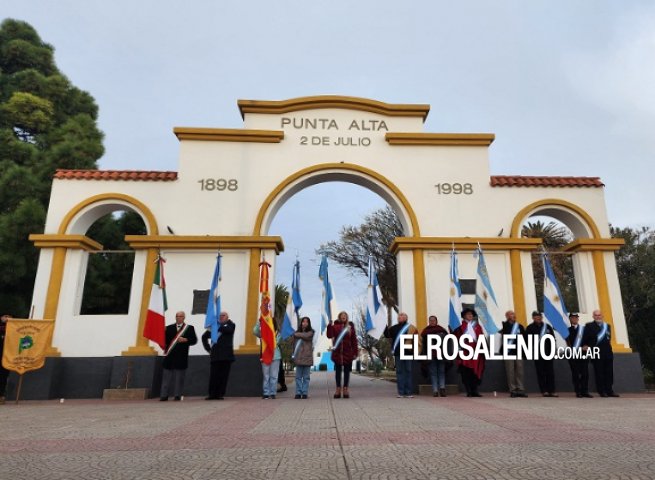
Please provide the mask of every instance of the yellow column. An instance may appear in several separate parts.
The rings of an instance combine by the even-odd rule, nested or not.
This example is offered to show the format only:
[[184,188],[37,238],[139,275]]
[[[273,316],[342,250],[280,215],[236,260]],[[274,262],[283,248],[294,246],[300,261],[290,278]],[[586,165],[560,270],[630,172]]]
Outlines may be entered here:
[[259,266],[261,255],[261,248],[251,248],[250,256],[247,300],[245,324],[245,340],[243,345],[239,348],[237,353],[244,354],[258,354],[260,351],[260,347],[255,336],[251,333],[258,319],[259,303]]
[[512,289],[514,309],[516,317],[520,324],[527,326],[527,314],[525,306],[525,296],[521,258],[521,251],[517,249],[510,250],[510,261],[512,280]]
[[[49,282],[43,315],[43,319],[55,321],[60,295],[67,249],[64,247],[55,247],[53,250],[53,256]],[[46,356],[55,357],[62,356],[57,348],[52,346],[52,335],[50,338],[50,344],[46,351]]]
[[614,326],[610,297],[606,274],[604,256],[604,252],[600,250],[593,250],[592,255],[597,291],[599,302],[599,308],[602,312],[605,320],[610,325],[612,330],[611,342],[614,351],[621,353],[629,353],[633,351],[624,345],[616,342],[616,332]]
[[135,345],[122,352],[122,356],[150,356],[157,355],[157,351],[149,344],[149,340],[143,336],[143,331],[148,310],[152,288],[154,277],[158,252],[156,248],[148,248],[147,253],[142,295],[138,326],[137,328]]
[[416,321],[417,328],[421,331],[427,326],[427,316],[426,281],[425,270],[424,253],[422,249],[413,249],[413,256],[414,280],[415,293]]

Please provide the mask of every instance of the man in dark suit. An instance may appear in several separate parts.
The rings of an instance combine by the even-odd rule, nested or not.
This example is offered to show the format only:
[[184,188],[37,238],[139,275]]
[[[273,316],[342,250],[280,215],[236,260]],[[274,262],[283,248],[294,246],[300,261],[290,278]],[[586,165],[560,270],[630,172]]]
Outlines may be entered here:
[[227,312],[224,311],[220,313],[219,319],[218,338],[214,345],[210,345],[211,333],[208,329],[202,336],[202,342],[205,349],[210,355],[210,369],[209,394],[206,400],[223,400],[225,395],[227,384],[232,363],[235,359],[233,348],[233,339],[235,328],[235,324],[230,320]]
[[[524,374],[523,359],[508,359],[504,360],[506,375],[511,398],[521,397],[526,399],[527,395],[524,388]],[[517,322],[514,310],[508,310],[505,314],[506,321],[502,322],[501,339],[501,351],[503,355],[517,355],[517,339],[511,339],[506,351],[504,348],[502,336],[509,335],[525,336],[525,328]]]
[[176,323],[166,326],[165,333],[166,347],[165,356],[163,362],[163,376],[160,397],[160,401],[167,401],[169,396],[171,385],[173,385],[173,390],[174,400],[179,401],[182,397],[185,375],[188,365],[188,361],[189,347],[197,343],[197,338],[194,327],[185,323],[185,313],[181,311],[176,313]]
[[[569,363],[572,374],[572,379],[574,388],[577,398],[594,398],[588,391],[588,359],[576,358],[570,358]],[[579,315],[576,313],[569,313],[569,320],[571,324],[568,330],[569,334],[566,340],[568,346],[582,351],[583,355],[586,355],[587,347],[583,344],[585,325],[579,325]]]
[[[544,358],[540,358],[534,361],[539,387],[541,392],[544,397],[559,397],[555,392],[554,367],[552,359],[548,360]],[[526,329],[526,337],[530,338],[536,336],[540,338],[549,335],[554,338],[554,332],[551,326],[543,322],[543,315],[539,312],[535,310],[532,314],[533,321]],[[550,355],[553,352],[540,352],[540,354]]]
[[604,398],[609,397],[620,397],[613,390],[613,352],[611,344],[611,327],[607,323],[603,321],[603,315],[600,310],[596,310],[592,313],[594,322],[586,323],[583,340],[583,344],[593,349],[594,347],[598,348],[599,357],[592,359],[597,390],[600,396]]

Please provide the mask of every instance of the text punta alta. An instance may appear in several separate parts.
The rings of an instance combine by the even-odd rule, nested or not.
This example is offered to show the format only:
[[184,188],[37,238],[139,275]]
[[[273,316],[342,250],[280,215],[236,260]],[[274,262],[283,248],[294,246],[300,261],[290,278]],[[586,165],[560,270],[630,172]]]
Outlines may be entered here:
[[[285,117],[281,117],[281,128],[287,127],[297,129],[330,130],[340,130],[340,126],[335,119],[323,118],[311,118],[297,117],[293,118]],[[375,120],[371,119],[367,120],[362,119],[358,120],[353,119],[345,130],[354,131],[389,131],[389,130],[384,120]]]

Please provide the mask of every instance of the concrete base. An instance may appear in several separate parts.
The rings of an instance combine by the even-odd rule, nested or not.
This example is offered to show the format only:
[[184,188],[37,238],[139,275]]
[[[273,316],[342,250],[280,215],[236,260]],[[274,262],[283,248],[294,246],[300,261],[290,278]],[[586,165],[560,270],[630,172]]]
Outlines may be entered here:
[[144,388],[128,388],[126,389],[105,389],[103,392],[103,400],[144,400],[148,398],[148,389]]
[[[159,397],[162,376],[161,357],[93,357],[89,358],[67,357],[49,357],[41,370],[25,373],[20,399],[29,400],[42,400],[56,398],[102,398],[105,389],[128,388],[147,389],[151,398]],[[262,391],[262,375],[259,354],[238,355],[232,367],[227,389],[227,396],[251,397],[260,396]],[[614,388],[618,392],[644,392],[645,388],[639,354],[615,354],[614,368],[615,376]],[[207,396],[210,363],[208,356],[191,356],[185,382],[185,396]],[[503,361],[489,361],[479,391],[486,392],[508,392]],[[568,361],[555,361],[556,391],[563,392],[572,391],[571,375]],[[525,362],[525,385],[528,393],[538,392],[533,362]],[[12,372],[9,378],[6,395],[7,400],[15,399],[18,376]],[[457,385],[463,390],[456,368],[452,366],[447,372],[446,384]],[[418,385],[429,383],[428,379],[423,377],[417,361],[414,370],[414,382],[418,393]],[[593,368],[590,364],[590,391],[595,391]],[[287,380],[288,388],[293,389],[293,380]]]

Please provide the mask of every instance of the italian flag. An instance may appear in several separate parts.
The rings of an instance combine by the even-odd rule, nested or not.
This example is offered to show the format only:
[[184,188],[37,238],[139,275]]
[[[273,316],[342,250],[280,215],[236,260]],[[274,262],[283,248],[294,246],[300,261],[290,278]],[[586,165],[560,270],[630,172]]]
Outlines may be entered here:
[[167,309],[167,301],[166,297],[164,273],[163,265],[165,261],[160,255],[156,260],[156,267],[145,324],[143,334],[144,337],[156,343],[164,350],[165,348],[165,312]]

